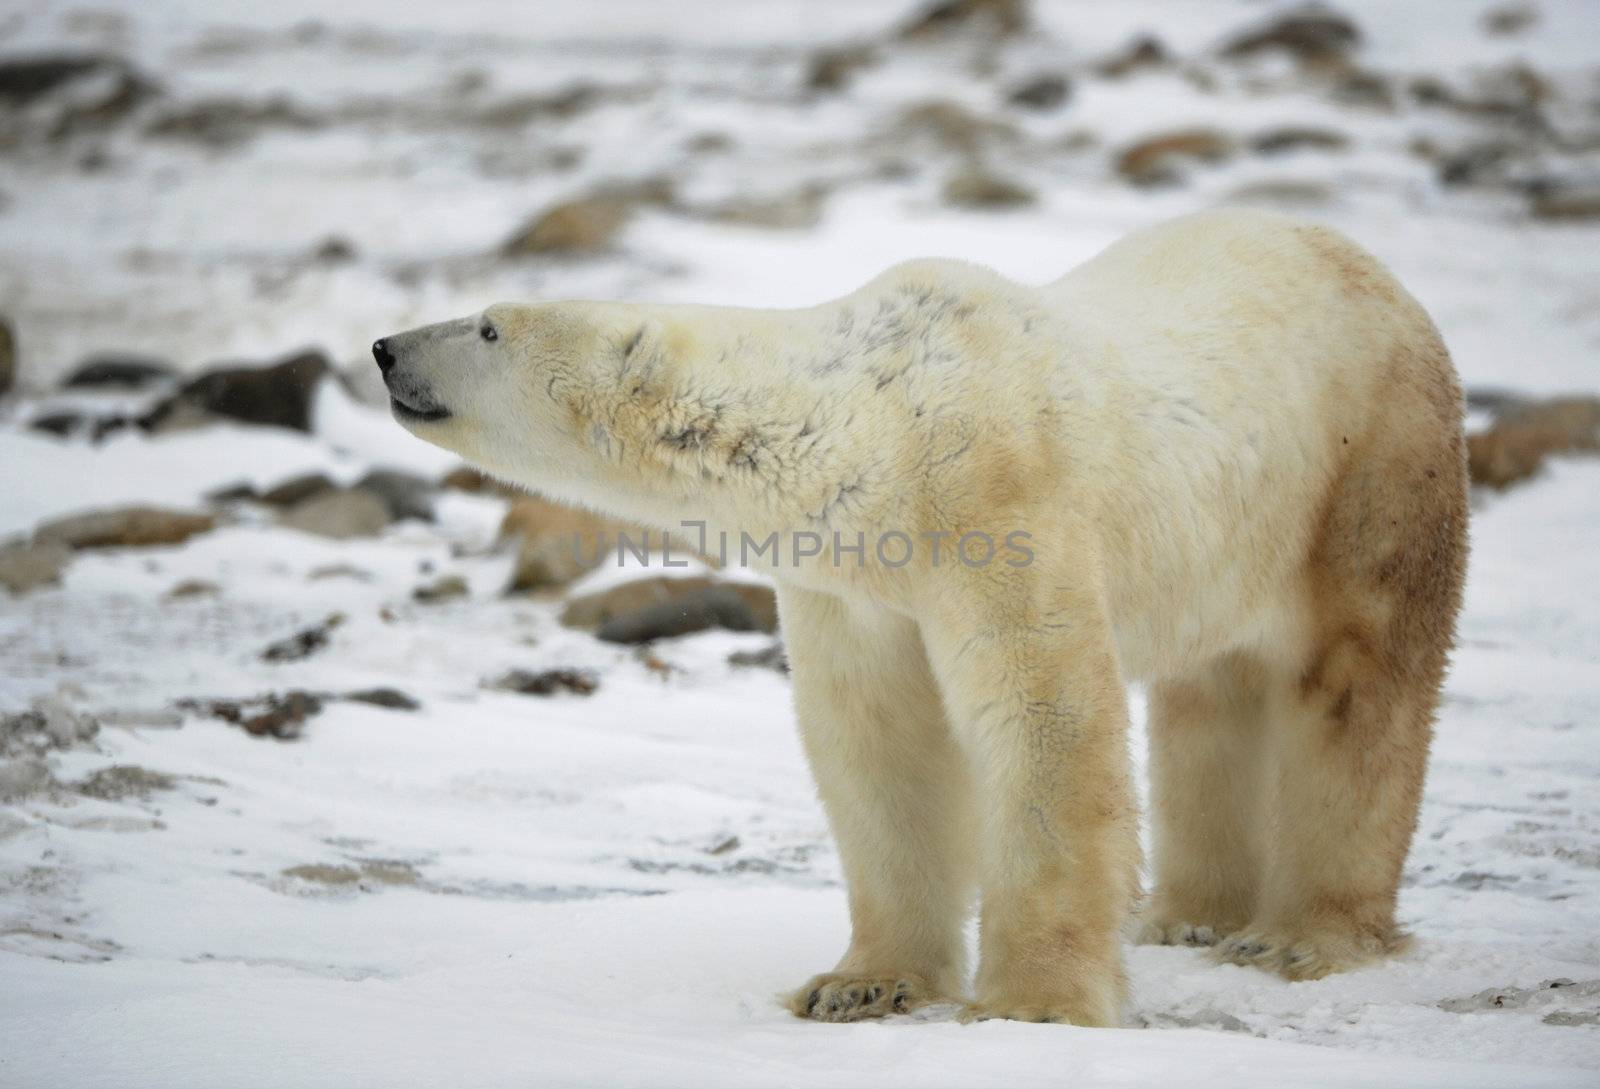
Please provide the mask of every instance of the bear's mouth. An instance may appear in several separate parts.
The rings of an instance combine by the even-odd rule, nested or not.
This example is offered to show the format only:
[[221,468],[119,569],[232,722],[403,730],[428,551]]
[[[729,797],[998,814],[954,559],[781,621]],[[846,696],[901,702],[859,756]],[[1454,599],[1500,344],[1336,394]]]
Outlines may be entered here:
[[449,418],[451,414],[449,410],[441,406],[410,403],[402,399],[391,391],[391,410],[396,417],[403,421],[416,422],[437,422]]

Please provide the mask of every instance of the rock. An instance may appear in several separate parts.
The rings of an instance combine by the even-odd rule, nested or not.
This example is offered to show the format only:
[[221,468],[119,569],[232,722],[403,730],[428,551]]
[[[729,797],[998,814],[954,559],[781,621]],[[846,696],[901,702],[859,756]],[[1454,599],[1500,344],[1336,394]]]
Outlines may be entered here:
[[84,796],[111,801],[121,801],[130,798],[145,798],[154,793],[173,789],[177,782],[172,776],[133,765],[113,765],[94,772],[81,781],[71,784],[72,789]]
[[1326,150],[1344,150],[1349,144],[1349,138],[1343,133],[1328,129],[1290,126],[1263,131],[1250,138],[1250,146],[1253,151],[1263,154],[1274,154],[1303,149]]
[[897,33],[900,38],[908,40],[924,40],[943,37],[955,33],[976,33],[997,36],[1007,36],[1019,33],[1028,25],[1028,5],[1025,0],[936,0],[913,16]]
[[432,482],[416,474],[394,469],[373,469],[356,482],[355,488],[372,493],[384,501],[393,520],[414,519],[429,522],[434,520],[433,500],[434,486]]
[[1018,131],[1010,124],[981,117],[958,103],[946,100],[934,100],[908,107],[900,113],[894,124],[895,133],[902,138],[930,137],[943,148],[970,156],[978,152],[985,143],[997,140],[1014,140]]
[[1068,101],[1072,88],[1071,82],[1066,76],[1058,74],[1042,74],[1021,82],[1010,89],[1006,95],[1006,101],[1013,105],[1035,110],[1045,111],[1058,109]]
[[49,54],[6,58],[0,62],[0,102],[8,106],[24,106],[59,89],[117,63],[104,56],[88,54]]
[[556,669],[539,672],[512,670],[486,685],[492,689],[528,695],[548,696],[562,691],[585,696],[593,694],[599,686],[598,679],[591,673],[569,669]]
[[1383,73],[1353,68],[1348,68],[1340,74],[1331,89],[1331,95],[1334,100],[1344,105],[1393,111],[1399,102],[1391,79]]
[[701,576],[670,577],[666,576],[650,576],[623,582],[604,590],[574,598],[567,603],[559,622],[566,627],[593,630],[619,616],[629,614],[654,605],[675,600],[680,597],[702,593],[716,583],[712,579]]
[[1484,12],[1480,21],[1486,33],[1496,36],[1505,36],[1519,34],[1537,23],[1540,17],[1540,12],[1533,4],[1513,3],[1492,8]]
[[413,711],[420,709],[421,703],[416,699],[397,689],[386,687],[368,689],[348,692],[342,698],[348,701],[357,702],[392,710]]
[[977,164],[970,164],[949,177],[943,186],[942,195],[945,202],[953,206],[989,210],[1022,208],[1036,203],[1037,195],[1033,190],[1021,184],[991,173]]
[[264,661],[278,663],[304,660],[329,644],[331,633],[345,621],[344,613],[334,613],[319,623],[304,629],[284,639],[272,643],[263,650],[261,657]]
[[473,494],[485,494],[515,499],[528,498],[528,493],[512,485],[499,481],[473,466],[462,465],[446,473],[437,483],[440,489],[455,490]]
[[1153,36],[1143,35],[1136,38],[1120,51],[1098,61],[1093,67],[1095,74],[1108,79],[1120,79],[1143,70],[1163,67],[1171,63],[1173,58],[1162,43]]
[[435,603],[468,596],[470,588],[466,580],[458,575],[446,575],[428,584],[415,588],[412,595],[414,601],[421,603]]
[[259,500],[260,494],[252,483],[244,480],[213,489],[205,493],[202,498],[208,504],[216,505]]
[[668,206],[675,200],[669,183],[659,178],[641,182],[601,187],[588,196],[570,199],[551,206],[513,234],[501,247],[502,256],[509,257],[552,255],[590,255],[608,248],[640,206]]
[[601,515],[564,506],[533,496],[518,496],[507,511],[498,533],[501,543],[517,542],[518,556],[509,590],[524,591],[562,586],[616,555],[619,534],[642,547],[646,539],[644,530]]
[[4,316],[0,316],[0,397],[10,391],[15,385],[17,369],[16,341],[11,324]]
[[31,544],[16,544],[0,547],[0,585],[13,594],[25,593],[40,586],[58,583],[61,575],[71,558],[72,549],[63,543],[47,542]]
[[491,103],[471,114],[471,122],[490,128],[521,129],[536,120],[546,119],[566,120],[593,109],[609,98],[638,97],[637,89],[608,87],[588,82],[579,82],[553,93],[516,95]]
[[877,63],[877,53],[869,44],[858,44],[823,48],[813,53],[806,66],[804,84],[808,89],[816,91],[841,91],[858,72]]
[[48,412],[30,418],[27,423],[27,429],[60,438],[65,438],[88,426],[89,418],[81,412],[70,411]]
[[273,694],[249,700],[179,700],[179,707],[184,710],[220,719],[240,727],[253,736],[270,737],[282,740],[294,740],[302,735],[304,724],[323,709],[323,697],[301,690],[291,690],[281,694]]
[[318,263],[327,265],[344,264],[354,261],[358,256],[358,252],[353,242],[344,236],[330,235],[320,241],[313,249],[311,253],[312,260]]
[[737,651],[728,656],[728,665],[738,668],[764,668],[771,669],[783,674],[788,674],[790,670],[788,659],[782,642],[774,642],[762,650],[756,651]]
[[1529,185],[1530,211],[1535,218],[1559,220],[1590,219],[1600,217],[1600,179],[1574,182],[1541,179]]
[[99,722],[95,717],[75,711],[58,697],[50,696],[36,699],[28,711],[0,715],[0,756],[35,755],[50,751],[70,748],[93,740],[99,730]]
[[225,97],[208,98],[172,110],[152,120],[145,128],[145,134],[152,138],[192,142],[219,149],[236,146],[252,139],[266,129],[288,129],[306,131],[320,127],[321,121],[292,103],[286,96],[276,96],[261,102]]
[[168,600],[181,600],[202,597],[215,597],[221,593],[221,586],[215,582],[209,580],[195,579],[187,579],[176,584],[163,595]]
[[213,515],[150,507],[131,506],[97,511],[60,518],[40,525],[33,534],[35,544],[57,543],[75,550],[114,547],[143,547],[179,544],[196,535],[211,531],[217,523]]
[[678,596],[671,600],[617,616],[601,625],[595,634],[601,641],[633,645],[719,628],[738,632],[759,630],[757,619],[735,586],[727,584],[711,585],[697,593]]
[[1536,474],[1547,457],[1555,454],[1600,452],[1600,397],[1574,396],[1517,404],[1504,410],[1487,430],[1467,436],[1469,476],[1474,483],[1501,490]]
[[199,413],[200,418],[223,417],[241,422],[310,432],[315,394],[320,381],[332,368],[321,352],[307,351],[290,356],[280,362],[262,367],[243,366],[215,368],[189,381],[173,397],[159,405],[140,421],[141,426],[151,431],[171,430],[175,420],[181,422],[187,414]]
[[253,497],[265,505],[282,508],[292,507],[314,496],[335,490],[337,486],[325,473],[311,472],[290,478]]
[[1326,7],[1313,4],[1278,16],[1233,38],[1222,47],[1220,55],[1232,59],[1251,57],[1269,50],[1283,50],[1305,62],[1322,62],[1339,60],[1361,43],[1360,30],[1350,19]]
[[810,229],[820,221],[829,187],[820,182],[808,182],[790,193],[769,197],[739,197],[711,207],[703,213],[703,217],[716,222],[768,229]]
[[392,522],[389,506],[382,498],[368,491],[352,488],[326,491],[313,495],[290,507],[283,515],[280,523],[286,527],[337,540],[376,536]]
[[1303,209],[1325,206],[1334,200],[1336,192],[1329,186],[1318,182],[1287,180],[1268,180],[1241,185],[1227,193],[1222,203],[1239,203]]
[[1210,129],[1190,129],[1175,131],[1144,139],[1124,149],[1117,157],[1115,169],[1128,180],[1137,184],[1155,184],[1175,181],[1180,177],[1179,168],[1186,161],[1217,163],[1231,157],[1235,149],[1234,141],[1225,134]]
[[1411,80],[1407,88],[1420,105],[1446,109],[1477,119],[1509,122],[1518,127],[1538,131],[1547,127],[1539,109],[1553,94],[1547,79],[1524,64],[1512,64],[1476,73],[1468,91],[1437,77],[1423,76]]
[[98,54],[41,54],[0,60],[0,108],[31,111],[37,132],[52,140],[64,139],[84,130],[100,130],[119,122],[149,100],[159,96],[159,88],[121,58]]
[[105,388],[138,389],[177,378],[177,372],[170,364],[153,358],[135,355],[102,354],[93,356],[80,363],[61,383],[62,388],[75,389]]

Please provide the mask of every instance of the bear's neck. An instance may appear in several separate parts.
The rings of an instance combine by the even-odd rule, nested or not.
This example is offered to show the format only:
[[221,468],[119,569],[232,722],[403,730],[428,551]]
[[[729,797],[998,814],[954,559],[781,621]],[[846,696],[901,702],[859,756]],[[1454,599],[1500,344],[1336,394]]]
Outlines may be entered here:
[[857,318],[863,303],[854,297],[825,307],[787,311],[665,307],[654,313],[638,363],[625,369],[617,387],[603,392],[589,415],[588,437],[602,465],[596,493],[584,497],[588,502],[649,525],[676,530],[685,522],[704,523],[713,533],[836,532],[859,518],[875,450],[909,411],[892,397],[878,397],[904,343],[877,335]]

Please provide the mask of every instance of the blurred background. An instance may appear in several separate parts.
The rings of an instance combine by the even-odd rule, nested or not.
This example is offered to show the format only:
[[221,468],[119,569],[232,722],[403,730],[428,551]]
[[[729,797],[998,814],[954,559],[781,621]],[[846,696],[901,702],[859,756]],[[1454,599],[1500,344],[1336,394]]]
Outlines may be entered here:
[[[795,743],[771,591],[758,573],[583,561],[618,524],[501,488],[394,425],[367,348],[377,336],[510,300],[585,298],[799,307],[842,295],[903,258],[956,256],[1043,284],[1132,229],[1222,203],[1281,210],[1337,226],[1388,263],[1439,323],[1469,391],[1476,548],[1467,611],[1402,913],[1424,939],[1419,957],[1349,980],[1285,987],[1175,949],[1135,951],[1135,1025],[1211,1029],[1201,1054],[1298,1085],[1337,1050],[1405,1057],[1386,1071],[1420,1085],[1455,1061],[1522,1064],[1504,1084],[1600,1066],[1600,949],[1584,910],[1600,892],[1600,546],[1600,5],[1592,0],[1122,0],[393,1],[7,0],[0,8],[0,966],[0,1082],[78,1084],[89,1064],[132,1077],[163,1061],[177,1084],[215,1084],[220,1067],[194,1031],[236,1032],[234,1058],[300,1056],[276,1084],[349,1083],[351,1061],[383,1053],[431,1085],[471,1072],[601,1070],[636,1044],[652,1077],[701,1086],[740,1072],[743,1042],[781,1085],[810,1057],[769,999],[835,957],[845,922],[837,863]],[[908,1073],[1052,1076],[1051,1052],[973,1034],[945,1052],[947,1017],[892,1045]],[[493,1035],[493,1043],[442,1047],[429,1015],[443,1004]],[[1280,1068],[1245,1047],[1259,1035],[1329,1046]],[[665,1044],[686,1032],[719,1041],[694,1057]],[[1143,1044],[1153,1078],[1171,1053]]]

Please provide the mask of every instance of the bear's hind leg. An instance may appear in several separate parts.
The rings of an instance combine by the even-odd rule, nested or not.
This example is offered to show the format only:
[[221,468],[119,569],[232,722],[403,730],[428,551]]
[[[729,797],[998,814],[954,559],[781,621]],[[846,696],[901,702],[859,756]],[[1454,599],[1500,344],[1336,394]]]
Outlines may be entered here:
[[1290,979],[1312,979],[1375,959],[1404,944],[1393,918],[1402,870],[1417,819],[1435,711],[1465,574],[1467,509],[1458,402],[1440,347],[1435,355],[1403,356],[1396,372],[1432,393],[1421,408],[1402,399],[1407,387],[1398,384],[1394,400],[1401,417],[1352,443],[1350,460],[1330,493],[1306,574],[1312,621],[1302,656],[1281,665],[1266,694],[1271,734],[1271,855],[1257,915],[1247,930],[1222,944],[1225,959],[1275,968]]
[[1154,890],[1141,913],[1137,939],[1144,944],[1209,946],[1243,928],[1253,915],[1263,865],[1261,840],[1265,810],[1263,666],[1252,659],[1232,655],[1211,663],[1193,676],[1160,682],[1151,688],[1149,718]]

